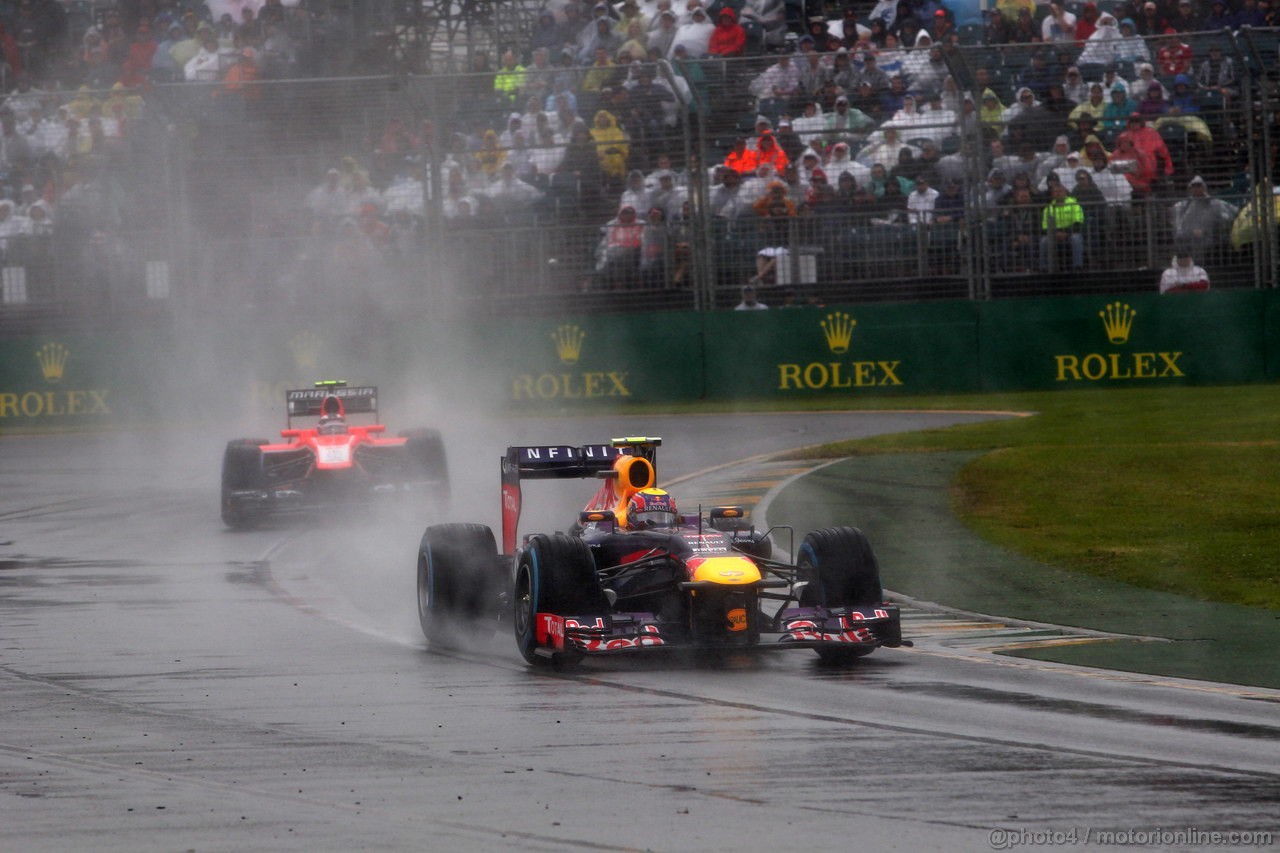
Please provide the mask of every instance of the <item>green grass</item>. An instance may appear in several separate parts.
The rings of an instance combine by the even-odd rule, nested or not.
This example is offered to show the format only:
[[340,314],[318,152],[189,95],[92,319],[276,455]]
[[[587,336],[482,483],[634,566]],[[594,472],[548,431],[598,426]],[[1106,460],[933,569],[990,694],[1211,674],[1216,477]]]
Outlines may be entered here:
[[952,490],[951,505],[958,516],[983,537],[1036,560],[1146,588],[1218,601],[1280,610],[1280,386],[1118,390],[879,401],[887,406],[1036,412],[1035,416],[833,444],[795,455],[814,458],[876,453],[945,450],[989,450],[963,469]]

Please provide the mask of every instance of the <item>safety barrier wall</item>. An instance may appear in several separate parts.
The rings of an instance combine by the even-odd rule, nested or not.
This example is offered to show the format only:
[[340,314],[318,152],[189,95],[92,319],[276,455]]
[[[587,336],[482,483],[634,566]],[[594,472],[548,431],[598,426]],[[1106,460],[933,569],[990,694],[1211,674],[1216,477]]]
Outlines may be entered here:
[[0,430],[113,426],[163,420],[278,414],[284,388],[317,379],[339,377],[382,385],[385,410],[403,395],[427,393],[456,411],[459,399],[480,407],[579,409],[602,403],[657,403],[702,400],[780,400],[834,396],[855,405],[866,396],[1172,385],[1255,383],[1280,379],[1280,295],[1272,291],[1229,291],[1180,296],[1072,297],[1004,301],[810,307],[749,312],[694,312],[482,320],[473,325],[442,316],[390,325],[374,337],[321,329],[282,330],[268,323],[235,339],[174,347],[174,334],[103,333],[0,340]]
[[91,429],[113,426],[126,422],[140,422],[155,415],[149,390],[162,385],[166,371],[175,366],[172,361],[147,355],[174,351],[172,342],[164,332],[146,334],[105,332],[89,334],[73,334],[32,338],[11,338],[0,341],[0,430]]
[[1043,390],[1139,384],[1230,384],[1259,382],[1276,376],[1265,369],[1277,344],[1273,307],[1280,304],[1272,292],[1251,291],[1180,296],[1102,297],[991,303],[982,306],[982,327],[979,353],[985,390]]
[[890,393],[970,392],[980,389],[977,358],[980,303],[954,302],[823,308],[798,308],[774,311],[717,313],[708,315],[705,322],[707,390],[712,399],[844,396],[853,400],[859,396]]

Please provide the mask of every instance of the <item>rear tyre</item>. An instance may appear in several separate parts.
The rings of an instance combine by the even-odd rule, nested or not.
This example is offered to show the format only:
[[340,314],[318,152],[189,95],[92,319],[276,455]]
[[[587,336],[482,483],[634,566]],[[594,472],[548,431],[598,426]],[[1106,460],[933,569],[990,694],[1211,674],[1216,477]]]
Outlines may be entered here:
[[402,432],[401,436],[407,438],[406,447],[409,464],[410,479],[432,481],[438,484],[439,493],[447,499],[449,495],[449,481],[447,461],[443,441],[439,431],[432,429],[416,429]]
[[[581,538],[558,534],[533,536],[521,555],[517,565],[513,599],[514,630],[521,655],[531,664],[545,664],[552,661],[536,654],[537,644],[536,632],[538,615],[544,613],[583,618],[607,617],[608,605],[596,575],[594,560],[586,543]],[[572,650],[557,655],[555,662],[562,666],[576,664],[582,655]]]
[[263,439],[236,439],[229,442],[225,448],[222,466],[220,507],[223,523],[235,529],[247,529],[257,526],[263,518],[259,507],[249,505],[242,497],[236,497],[235,492],[264,490],[265,478],[263,471],[261,446],[268,443]]
[[491,629],[496,622],[501,587],[498,576],[498,555],[494,537],[489,527],[476,524],[446,524],[427,527],[419,548],[417,574],[417,600],[420,625],[424,635],[433,645],[449,646],[460,628]]
[[[881,602],[883,597],[877,559],[864,533],[855,527],[834,527],[812,531],[803,539],[797,564],[801,570],[801,579],[808,582],[800,597],[800,605],[809,607],[820,606],[835,608],[873,605]],[[814,649],[825,662],[845,663],[870,653],[871,649],[857,648],[826,648]]]

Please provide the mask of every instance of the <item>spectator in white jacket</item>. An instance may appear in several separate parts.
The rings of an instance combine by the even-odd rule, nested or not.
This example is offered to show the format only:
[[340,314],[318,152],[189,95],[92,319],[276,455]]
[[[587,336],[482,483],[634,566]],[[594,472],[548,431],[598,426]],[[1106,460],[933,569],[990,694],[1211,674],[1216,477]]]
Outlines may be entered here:
[[222,60],[217,36],[209,29],[202,32],[200,51],[184,66],[184,77],[187,82],[211,83],[220,81],[222,73]]

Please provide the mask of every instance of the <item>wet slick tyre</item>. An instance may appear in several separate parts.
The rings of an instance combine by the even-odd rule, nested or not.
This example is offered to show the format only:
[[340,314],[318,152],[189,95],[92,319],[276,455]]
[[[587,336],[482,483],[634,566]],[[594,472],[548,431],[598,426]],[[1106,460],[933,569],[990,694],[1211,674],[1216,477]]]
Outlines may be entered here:
[[248,504],[243,497],[236,497],[235,492],[240,492],[263,489],[265,480],[260,447],[268,443],[265,439],[236,439],[229,442],[225,449],[222,463],[220,504],[222,522],[233,529],[251,529],[261,521],[261,512]]
[[[853,527],[834,527],[812,531],[803,540],[797,561],[803,579],[809,581],[800,597],[800,606],[848,607],[879,604],[883,597],[878,564],[867,537],[858,529]],[[815,650],[825,662],[845,663],[869,653],[869,649],[820,647]]]
[[441,435],[437,430],[424,428],[404,431],[399,434],[406,439],[406,451],[408,459],[410,479],[434,481],[442,497],[447,499],[449,495],[449,482],[447,460]]
[[497,620],[499,595],[498,558],[494,535],[488,526],[476,524],[445,524],[428,527],[423,535],[419,549],[417,572],[417,600],[420,625],[424,635],[433,646],[449,647],[455,645],[460,632],[491,632]]
[[579,538],[558,533],[553,535],[538,535],[531,538],[517,562],[513,600],[513,621],[518,648],[526,661],[532,664],[554,663],[560,666],[572,666],[580,660],[581,654],[574,651],[559,652],[554,660],[537,654],[537,619],[545,613],[582,618],[605,617],[609,608],[595,573],[594,561],[588,545]]

